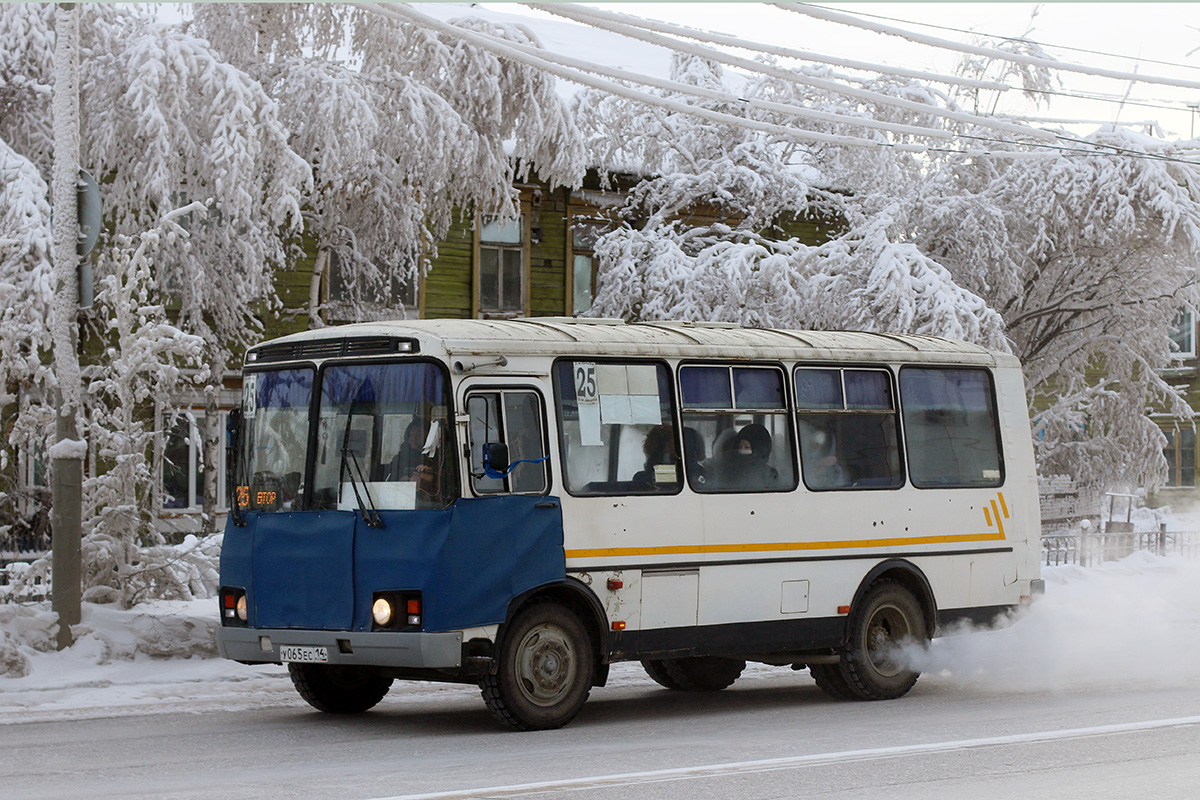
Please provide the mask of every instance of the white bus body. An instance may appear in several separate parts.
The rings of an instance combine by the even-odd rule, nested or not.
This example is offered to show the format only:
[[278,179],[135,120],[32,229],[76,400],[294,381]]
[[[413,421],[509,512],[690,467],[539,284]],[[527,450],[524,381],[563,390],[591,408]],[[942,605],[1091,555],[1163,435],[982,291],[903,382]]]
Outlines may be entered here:
[[[261,386],[282,384],[269,370],[291,370],[313,394],[306,445],[297,445],[291,491],[286,477],[258,468],[266,434],[249,433],[253,469],[241,472],[239,511],[231,514],[222,566],[222,654],[240,661],[289,661],[300,692],[319,709],[345,711],[374,705],[394,677],[479,682],[493,715],[514,729],[558,727],[571,719],[614,660],[642,660],[653,679],[673,689],[716,690],[732,682],[747,660],[808,667],[820,686],[835,695],[871,699],[900,696],[917,678],[891,650],[904,639],[922,641],[960,619],[985,623],[1021,604],[1039,589],[1039,505],[1023,378],[1016,358],[960,342],[921,336],[758,330],[719,325],[538,318],[512,321],[441,320],[367,323],[295,334],[252,349],[247,358],[247,420],[272,401]],[[421,477],[380,478],[416,408],[425,409],[424,458],[437,454],[440,500],[422,499]],[[280,515],[314,535],[340,512],[344,546],[361,554],[381,547],[369,566],[355,567],[332,549],[274,551],[289,527],[270,528]],[[454,543],[424,558],[424,571],[391,578],[387,542],[443,524]],[[309,617],[301,610],[306,583],[280,577],[309,569],[348,585]],[[330,386],[359,363],[373,365],[354,374],[376,386],[337,407]],[[369,610],[386,601],[425,611],[416,626],[371,621]],[[387,364],[425,363],[420,378],[384,377]],[[545,530],[526,543],[527,522],[552,518]],[[344,616],[320,616],[337,602],[348,604]],[[541,563],[529,579],[489,573],[518,572]],[[669,453],[651,464],[654,441]],[[397,571],[419,556],[396,557]]]

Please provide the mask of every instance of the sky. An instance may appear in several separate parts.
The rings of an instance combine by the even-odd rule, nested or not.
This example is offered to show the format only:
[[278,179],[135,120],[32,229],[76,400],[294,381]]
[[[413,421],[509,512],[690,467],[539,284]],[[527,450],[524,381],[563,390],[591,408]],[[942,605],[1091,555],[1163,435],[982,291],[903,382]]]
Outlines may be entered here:
[[[1091,67],[1200,82],[1200,3],[1116,3],[829,3],[826,7],[898,28],[960,42],[973,42],[973,34],[1013,37],[1027,36],[1038,42],[1057,59]],[[761,3],[681,3],[589,4],[599,8],[734,35],[745,39],[882,64],[951,73],[960,55],[950,51],[807,16]],[[1186,103],[1200,104],[1200,88],[1180,88],[1062,72],[1063,92],[1101,96],[1102,101],[1060,96],[1037,114],[1050,119],[1083,120],[1083,133],[1107,122],[1159,122],[1166,138],[1192,138],[1200,127],[1200,118]],[[637,54],[646,48],[627,44],[617,53],[614,48],[584,55],[634,69],[646,65]],[[1009,91],[995,104],[996,111],[1032,113],[1030,105],[1015,92]],[[545,14],[514,3],[483,3],[480,7],[512,15],[547,18]],[[465,12],[443,3],[429,11],[443,18]]]

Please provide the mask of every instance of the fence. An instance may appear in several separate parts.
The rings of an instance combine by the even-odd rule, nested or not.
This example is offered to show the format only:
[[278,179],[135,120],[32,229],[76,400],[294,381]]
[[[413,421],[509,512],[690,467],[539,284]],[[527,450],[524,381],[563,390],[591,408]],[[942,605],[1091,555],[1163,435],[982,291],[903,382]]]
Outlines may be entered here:
[[1160,555],[1176,554],[1188,558],[1200,558],[1200,531],[1167,531],[1165,524],[1156,531],[1135,531],[1097,530],[1087,527],[1042,535],[1042,562],[1048,566],[1067,564],[1077,564],[1081,566],[1093,566],[1103,562],[1119,560],[1139,550]]

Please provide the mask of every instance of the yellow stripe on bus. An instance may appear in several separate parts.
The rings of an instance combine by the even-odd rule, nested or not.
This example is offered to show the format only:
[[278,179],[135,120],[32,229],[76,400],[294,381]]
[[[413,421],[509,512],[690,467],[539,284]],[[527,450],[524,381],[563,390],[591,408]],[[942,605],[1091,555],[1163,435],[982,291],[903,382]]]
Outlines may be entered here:
[[996,520],[997,526],[1003,538],[1004,531],[1003,524],[1000,516],[1000,512],[996,505],[996,501],[989,501]]
[[851,549],[931,544],[945,544],[1004,540],[1004,533],[985,533],[888,539],[848,540],[841,541],[690,545],[566,550],[565,555],[567,559],[644,556],[731,553],[751,553]]
[[998,496],[1003,513],[1005,519],[1010,517],[1009,512],[1005,501],[1002,492],[998,492]]

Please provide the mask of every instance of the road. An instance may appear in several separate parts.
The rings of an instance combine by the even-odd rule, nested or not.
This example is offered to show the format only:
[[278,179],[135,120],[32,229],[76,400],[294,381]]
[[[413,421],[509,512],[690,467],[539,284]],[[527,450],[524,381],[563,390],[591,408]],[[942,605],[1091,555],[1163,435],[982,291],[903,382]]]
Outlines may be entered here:
[[165,697],[149,714],[143,706],[98,708],[0,725],[0,792],[6,798],[290,798],[354,800],[426,797],[570,797],[577,800],[629,798],[862,798],[1120,797],[1193,798],[1200,781],[1200,685],[1158,689],[1093,685],[1064,692],[1001,691],[951,678],[924,676],[908,697],[888,703],[849,703],[827,699],[804,672],[754,667],[729,691],[700,695],[667,691],[650,682],[635,665],[616,665],[610,686],[596,690],[578,718],[564,730],[523,734],[503,732],[494,724],[473,687],[399,683],[377,709],[354,719],[318,714],[294,697],[281,674],[247,693],[220,700]]

